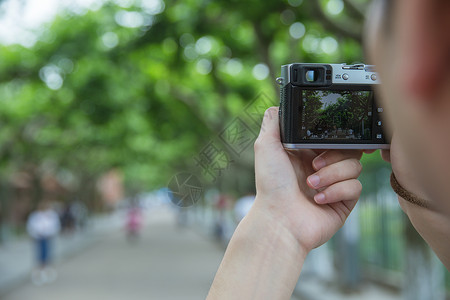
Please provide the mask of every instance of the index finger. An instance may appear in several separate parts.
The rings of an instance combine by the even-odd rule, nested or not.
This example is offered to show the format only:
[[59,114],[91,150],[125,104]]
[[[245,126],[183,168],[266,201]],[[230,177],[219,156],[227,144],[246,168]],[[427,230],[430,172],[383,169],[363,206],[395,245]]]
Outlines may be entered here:
[[314,170],[318,171],[319,170],[324,167],[341,161],[346,159],[355,158],[359,160],[361,158],[363,151],[361,150],[352,149],[348,149],[346,150],[328,150],[324,152],[315,158],[312,163]]

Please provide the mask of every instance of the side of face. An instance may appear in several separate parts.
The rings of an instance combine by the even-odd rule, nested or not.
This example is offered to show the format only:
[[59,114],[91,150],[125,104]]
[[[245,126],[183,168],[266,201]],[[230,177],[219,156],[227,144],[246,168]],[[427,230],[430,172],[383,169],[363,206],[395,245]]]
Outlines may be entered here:
[[[450,1],[442,0],[379,0],[374,3],[371,16],[366,24],[368,37],[366,45],[371,63],[376,65],[382,82],[379,92],[383,106],[386,108],[386,120],[394,133],[393,147],[396,142],[404,155],[404,162],[411,172],[415,172],[422,183],[425,194],[431,198],[442,198],[450,194],[450,113]],[[383,20],[388,15],[390,20]],[[386,13],[387,5],[390,11]]]

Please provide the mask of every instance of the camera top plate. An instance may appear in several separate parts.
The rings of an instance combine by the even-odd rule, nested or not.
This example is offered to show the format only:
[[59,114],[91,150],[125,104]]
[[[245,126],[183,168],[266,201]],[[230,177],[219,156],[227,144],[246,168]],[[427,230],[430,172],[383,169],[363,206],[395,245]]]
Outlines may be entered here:
[[380,84],[380,81],[374,69],[373,65],[356,64],[352,65],[342,64],[310,64],[292,63],[281,66],[281,77],[277,78],[277,82],[282,86],[290,83],[295,86],[312,87],[328,87],[332,85],[369,85]]

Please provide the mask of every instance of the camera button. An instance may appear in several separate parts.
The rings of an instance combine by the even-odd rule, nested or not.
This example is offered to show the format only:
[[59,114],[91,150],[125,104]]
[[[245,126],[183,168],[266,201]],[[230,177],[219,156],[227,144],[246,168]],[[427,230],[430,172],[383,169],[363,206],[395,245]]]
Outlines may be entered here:
[[374,81],[378,80],[377,79],[377,75],[375,74],[373,74],[369,77]]
[[377,112],[380,113],[384,112],[383,111],[383,108],[377,108]]
[[347,80],[349,79],[349,75],[346,73],[345,72],[342,76],[342,79]]

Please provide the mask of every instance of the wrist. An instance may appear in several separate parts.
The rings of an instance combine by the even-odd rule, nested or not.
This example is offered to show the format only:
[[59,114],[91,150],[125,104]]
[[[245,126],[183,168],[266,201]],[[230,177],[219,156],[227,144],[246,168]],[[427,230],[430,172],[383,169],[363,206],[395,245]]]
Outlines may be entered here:
[[[229,286],[232,299],[277,299],[289,299],[291,296],[299,277],[307,252],[297,241],[285,227],[260,211],[257,207],[252,207],[251,211],[240,223],[231,240],[223,263],[233,276]],[[228,258],[233,257],[234,265]],[[225,286],[223,280],[221,285]]]
[[257,198],[250,212],[241,222],[237,230],[240,236],[242,236],[247,241],[266,249],[288,253],[304,259],[311,249],[299,240],[289,223],[284,217],[276,214],[273,209],[261,207]]
[[254,205],[249,213],[239,224],[228,246],[224,257],[215,278],[209,294],[208,299],[289,299],[291,296],[299,277],[303,263],[307,253],[281,223],[276,222]]

